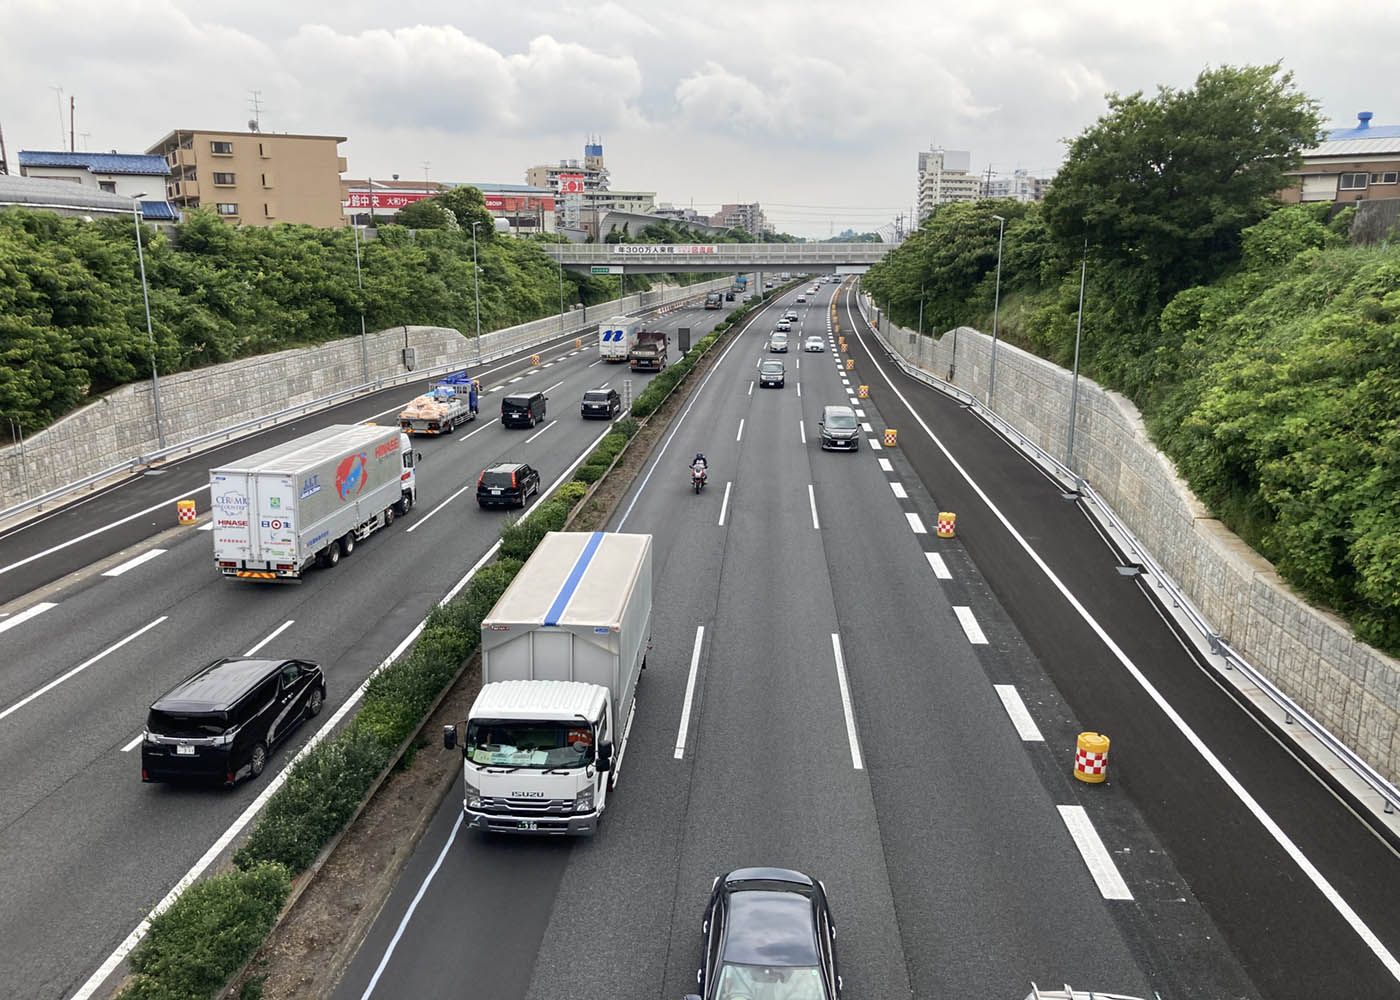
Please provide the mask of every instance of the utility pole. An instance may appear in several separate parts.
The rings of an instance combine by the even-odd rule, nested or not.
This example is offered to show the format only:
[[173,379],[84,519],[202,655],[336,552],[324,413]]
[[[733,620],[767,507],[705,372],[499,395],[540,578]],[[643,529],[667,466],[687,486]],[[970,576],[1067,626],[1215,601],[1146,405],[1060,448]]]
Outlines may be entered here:
[[[1073,460],[1077,412],[1077,402],[1079,378],[1080,346],[1081,341],[1083,309],[1087,268],[1087,238],[1081,264],[1081,281],[1076,332],[1067,441],[1066,467],[1074,472]],[[1081,491],[1084,479],[1075,471],[1075,492]]]
[[0,175],[8,175],[8,163],[3,134],[3,126],[0,124]]
[[75,139],[75,97],[70,95],[69,137],[69,153],[76,152]]

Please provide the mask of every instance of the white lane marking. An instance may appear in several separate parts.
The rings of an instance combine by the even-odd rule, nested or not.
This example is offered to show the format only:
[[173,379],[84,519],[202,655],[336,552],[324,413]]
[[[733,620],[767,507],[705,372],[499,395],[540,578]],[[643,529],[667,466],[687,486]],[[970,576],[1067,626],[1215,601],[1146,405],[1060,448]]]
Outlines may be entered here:
[[119,577],[128,571],[165,553],[167,549],[155,548],[111,568],[100,575],[107,577]]
[[591,363],[586,367],[590,368],[593,367],[602,362],[603,358],[599,358],[599,359]]
[[847,675],[838,633],[831,633],[831,639],[838,682],[853,768],[857,770],[863,770],[862,756],[856,729]]
[[246,657],[252,657],[293,624],[295,620],[287,620],[243,654]]
[[541,368],[546,368],[551,367],[557,362],[553,361],[542,364]]
[[704,626],[697,626],[679,728],[673,755],[675,759],[683,759],[687,740],[689,721],[693,704],[693,699],[704,635]]
[[808,487],[809,500],[809,504],[811,515],[813,528],[819,530],[820,528],[817,511],[815,503],[814,486],[810,483]]
[[474,430],[463,436],[459,442],[464,444],[474,436],[486,430],[494,425],[496,421],[492,418],[486,418],[482,426]]
[[0,712],[0,720],[2,720],[71,678],[83,671],[165,621],[169,618],[163,615],[91,657],[87,660],[44,685],[24,698]]
[[858,418],[865,419],[866,415],[863,409],[855,408],[855,413]]
[[456,839],[464,819],[464,813],[459,810],[449,835],[431,869],[425,876],[408,908],[403,916],[376,969],[362,994],[361,1000],[368,1000],[389,962],[408,924],[431,883],[436,876]]
[[869,438],[868,441],[869,446],[874,450],[882,450],[882,445],[878,439],[874,438]]
[[498,384],[498,385],[493,386],[489,389],[485,391],[489,392],[497,392],[502,391],[503,385]]
[[541,391],[546,393],[551,391],[556,388],[564,384],[564,380],[561,380]]
[[[73,996],[70,1000],[90,1000],[147,933],[154,918],[169,908],[190,885],[194,883],[258,814],[266,803],[285,782],[292,767],[332,732],[359,701],[373,678],[399,658],[425,628],[426,616],[404,638],[324,723],[233,823],[134,929]],[[498,539],[438,603],[445,604],[456,596],[497,552],[501,544]],[[563,475],[569,476],[596,443],[595,441]],[[547,497],[563,480],[562,476],[542,496]]]
[[881,457],[878,461],[881,468],[884,472],[890,473],[894,472],[891,462],[887,459]]
[[861,426],[863,431],[867,433],[873,433],[873,429],[872,425],[868,422],[863,422]]
[[993,686],[1019,736],[1023,741],[1034,742],[1044,742],[1043,737],[1014,685],[998,684]]
[[750,396],[752,395],[755,383],[751,380],[749,383],[748,392],[747,394]]
[[436,507],[426,513],[407,529],[407,533],[412,533],[425,524],[434,516],[469,489],[475,489],[476,485],[474,481],[469,480],[459,489],[450,495]]
[[905,516],[912,531],[917,534],[927,534],[926,529],[922,522],[919,514],[912,512],[906,512]]
[[796,393],[799,398],[802,396],[801,390],[801,384],[799,381],[796,385]]
[[[1125,670],[1139,685],[1207,765],[1288,855],[1313,885],[1373,953],[1395,980],[1400,981],[1400,962],[1329,881],[1162,694],[1157,689],[1014,526],[918,413],[872,354],[871,363],[923,430],[1013,539],[1100,640]],[[858,341],[868,350],[856,326],[848,297],[846,309]]]
[[611,381],[606,381],[602,383],[596,388],[605,389],[609,387]]
[[202,531],[211,531],[215,525],[212,519],[198,526],[197,530]]
[[736,436],[736,442],[742,441],[742,438],[745,420],[741,418]]
[[889,484],[895,497],[901,499],[907,499],[907,493],[901,482],[894,481],[896,482],[890,482]]
[[210,485],[207,484],[181,493],[122,518],[17,561],[7,566],[0,567],[0,575],[16,569],[42,558],[89,539],[155,511],[166,508],[182,499],[191,499],[197,494],[208,490]]
[[129,743],[120,748],[121,752],[129,752],[140,744],[144,736],[144,730],[142,733],[138,733],[136,737],[132,739]]
[[801,443],[806,444],[805,425],[803,421],[799,418],[799,430],[801,439]]
[[979,645],[988,643],[986,636],[976,619],[970,607],[962,606],[954,606],[953,610],[970,643]]
[[718,526],[724,526],[731,494],[732,481],[728,481],[726,485],[718,522]]
[[558,423],[558,419],[551,421],[533,435],[526,439],[526,444],[531,443]]
[[1119,872],[1083,807],[1059,805],[1057,809],[1099,890],[1104,899],[1132,900],[1133,896]]
[[951,580],[952,576],[941,554],[933,552],[924,553],[937,579]]
[[39,602],[0,623],[0,634],[21,624],[57,606],[57,602]]
[[506,384],[513,384],[523,379],[525,375],[522,375],[509,379]]

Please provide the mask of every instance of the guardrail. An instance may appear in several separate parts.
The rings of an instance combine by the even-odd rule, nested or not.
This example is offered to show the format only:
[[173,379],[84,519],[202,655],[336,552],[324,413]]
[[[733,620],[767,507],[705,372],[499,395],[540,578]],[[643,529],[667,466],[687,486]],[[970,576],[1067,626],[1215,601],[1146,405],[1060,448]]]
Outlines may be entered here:
[[231,440],[247,433],[335,405],[350,398],[433,377],[468,366],[492,363],[531,347],[540,346],[597,328],[597,316],[622,312],[632,314],[652,311],[660,307],[673,305],[729,284],[728,278],[643,293],[594,305],[594,321],[583,320],[584,311],[572,311],[482,335],[479,342],[482,351],[431,368],[408,371],[343,388],[321,397],[207,432],[155,451],[140,453],[125,461],[70,482],[0,511],[0,524],[13,517],[63,499],[126,472],[153,465],[173,456],[191,454],[214,442]]
[[912,378],[958,399],[982,419],[1087,499],[1123,541],[1128,553],[1153,579],[1155,585],[1208,644],[1211,653],[1219,656],[1225,670],[1238,669],[1282,711],[1288,724],[1296,723],[1338,758],[1385,802],[1384,811],[1389,814],[1400,808],[1400,790],[1256,668],[1225,640],[1135,535],[1085,479],[1027,437],[974,396],[907,360],[900,348],[886,339],[869,315],[866,293],[857,294],[859,312],[892,362]]

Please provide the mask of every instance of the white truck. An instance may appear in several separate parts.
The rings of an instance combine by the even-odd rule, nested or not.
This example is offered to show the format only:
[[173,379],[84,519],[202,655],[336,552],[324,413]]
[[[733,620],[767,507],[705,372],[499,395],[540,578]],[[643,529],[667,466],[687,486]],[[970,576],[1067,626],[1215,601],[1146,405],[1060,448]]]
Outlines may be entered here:
[[600,356],[605,362],[626,362],[635,344],[640,322],[627,316],[614,316],[599,326],[599,338]]
[[255,454],[239,462],[210,470],[215,567],[222,575],[248,581],[297,581],[314,562],[329,567],[352,552],[356,543],[408,511],[416,501],[416,463],[420,458],[399,428],[362,424],[329,426]]
[[652,609],[652,537],[641,534],[553,532],[547,534],[481,625],[482,686],[464,724],[444,727],[444,746],[450,750],[460,746],[464,764],[464,813],[469,826],[485,831],[572,835],[596,833],[618,776],[634,711],[637,681],[646,664]]

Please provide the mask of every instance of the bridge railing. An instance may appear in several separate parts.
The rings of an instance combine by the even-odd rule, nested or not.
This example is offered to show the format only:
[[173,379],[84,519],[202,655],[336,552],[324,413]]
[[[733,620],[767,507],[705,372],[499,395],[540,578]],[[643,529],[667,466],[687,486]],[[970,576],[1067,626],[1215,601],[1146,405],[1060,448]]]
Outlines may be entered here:
[[566,245],[562,244],[545,245],[546,252],[563,264],[621,265],[644,262],[651,266],[661,261],[674,262],[679,265],[734,264],[736,268],[770,264],[787,267],[851,264],[869,265],[881,261],[892,247],[887,244],[785,244],[629,244]]

